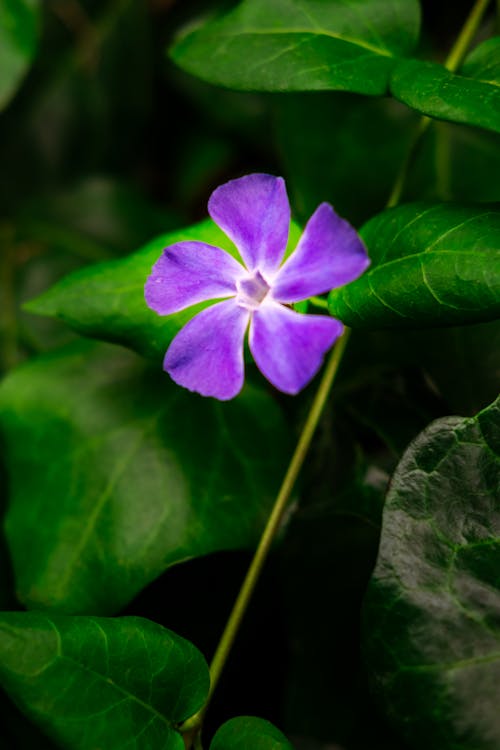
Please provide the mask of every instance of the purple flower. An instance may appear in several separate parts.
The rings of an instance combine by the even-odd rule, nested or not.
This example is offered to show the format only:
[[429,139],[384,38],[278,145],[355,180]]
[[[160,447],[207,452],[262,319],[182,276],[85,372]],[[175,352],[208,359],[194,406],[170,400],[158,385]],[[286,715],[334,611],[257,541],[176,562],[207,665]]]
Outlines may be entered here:
[[162,316],[175,313],[197,303],[214,299],[224,299],[205,309],[190,320],[174,338],[165,356],[164,368],[177,383],[202,395],[227,400],[236,396],[242,387],[244,378],[244,337],[249,327],[249,347],[259,369],[274,386],[285,393],[294,394],[301,390],[319,370],[326,352],[343,331],[343,323],[325,315],[306,315],[293,311],[289,305],[346,284],[359,276],[369,264],[365,248],[356,231],[335,213],[329,203],[322,203],[310,218],[295,250],[281,266],[289,233],[290,211],[284,180],[267,174],[251,174],[224,184],[216,189],[209,199],[208,210],[212,219],[234,243],[239,252],[244,265],[222,249],[197,241],[182,241],[165,248],[145,286],[145,296],[148,306]]

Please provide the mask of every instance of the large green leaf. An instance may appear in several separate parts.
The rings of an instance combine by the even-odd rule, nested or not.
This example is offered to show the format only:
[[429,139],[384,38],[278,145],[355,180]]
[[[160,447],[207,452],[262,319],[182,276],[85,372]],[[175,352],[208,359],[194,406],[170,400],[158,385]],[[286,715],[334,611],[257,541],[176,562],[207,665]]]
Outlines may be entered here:
[[174,726],[197,711],[206,699],[209,682],[208,668],[202,656],[192,644],[174,633],[146,619],[135,617],[111,619],[90,617],[50,616],[40,613],[1,613],[0,618],[0,683],[22,710],[65,750],[120,750],[129,747],[139,750],[183,750],[184,742]]
[[368,222],[361,231],[373,264],[364,275],[350,285],[332,291],[328,300],[331,313],[353,327],[412,327],[460,324],[495,319],[500,313],[500,211],[487,207],[468,207],[451,204],[428,204],[417,203],[405,205],[386,211]]
[[0,4],[0,110],[6,105],[16,90],[30,65],[35,54],[37,43],[39,19],[39,0],[3,0]]
[[167,568],[186,559],[222,549],[233,549],[255,545],[288,460],[287,431],[277,406],[269,395],[249,385],[234,402],[223,403],[193,395],[175,385],[159,367],[151,371],[140,357],[113,346],[79,343],[29,363],[7,376],[0,389],[0,423],[6,443],[6,462],[11,482],[11,499],[6,521],[7,540],[11,551],[18,595],[25,604],[37,608],[48,607],[69,613],[113,613]]
[[380,551],[367,596],[365,610],[366,655],[376,691],[390,719],[397,724],[415,748],[426,747],[433,750],[496,750],[500,745],[500,715],[498,711],[498,686],[500,679],[500,576],[500,400],[473,418],[445,418],[432,423],[407,450],[393,478],[385,505]]
[[237,89],[271,91],[344,90],[373,95],[383,94],[387,90],[388,80],[396,55],[408,53],[415,46],[419,23],[419,6],[415,0],[269,0],[246,0],[221,18],[209,21],[195,30],[189,29],[174,46],[171,53],[174,61],[187,71],[211,83]]
[[484,42],[475,49],[465,62],[459,74],[452,73],[443,66],[437,63],[415,60],[405,60],[398,63],[393,70],[390,83],[391,93],[402,102],[424,114],[435,118],[473,125],[500,132],[500,35]]
[[214,737],[210,746],[210,750],[293,750],[293,746],[281,732],[268,721],[256,717],[243,716],[233,718],[221,726]]
[[[194,313],[207,306],[207,303],[202,303],[177,314],[161,317],[147,307],[144,298],[144,286],[153,265],[159,257],[164,247],[182,240],[198,240],[221,247],[237,257],[237,250],[219,228],[210,220],[205,220],[196,225],[167,234],[155,239],[138,252],[122,259],[89,266],[66,277],[43,295],[25,306],[27,310],[44,315],[56,316],[80,333],[97,338],[126,345],[149,357],[162,360],[168,345],[178,331]],[[295,245],[300,231],[296,224],[291,224],[289,249]]]

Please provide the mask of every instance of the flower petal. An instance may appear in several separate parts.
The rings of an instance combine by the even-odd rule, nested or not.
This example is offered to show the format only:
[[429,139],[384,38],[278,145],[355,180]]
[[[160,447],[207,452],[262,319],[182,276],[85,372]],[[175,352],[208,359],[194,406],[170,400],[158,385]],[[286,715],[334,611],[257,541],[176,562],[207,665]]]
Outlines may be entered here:
[[339,217],[328,203],[321,203],[309,220],[296,249],[286,261],[273,281],[272,290],[274,299],[284,303],[298,302],[312,296],[321,294],[348,283],[356,278],[366,269],[370,262],[364,244],[355,229],[345,220]]
[[249,340],[250,349],[257,365],[266,378],[277,388],[285,393],[294,394],[301,390],[312,378],[320,368],[325,353],[332,345],[343,329],[342,323],[333,318],[321,315],[307,315],[298,313],[272,301],[262,304],[252,317]]
[[221,298],[236,294],[236,281],[247,274],[245,268],[222,249],[197,241],[183,241],[166,247],[161,256],[154,266],[145,286],[145,298],[149,307],[161,315],[172,314],[200,302],[217,298]]
[[284,180],[270,175],[257,173],[248,175],[228,182],[217,188],[211,195],[208,205],[208,211],[214,221],[236,245],[248,269],[271,273],[277,269],[283,257],[287,242],[290,222],[290,209]]
[[173,340],[165,356],[164,369],[177,384],[204,396],[211,396],[221,400],[231,399],[241,390],[244,378],[243,343],[250,313],[231,299],[216,304],[199,313],[186,324]]

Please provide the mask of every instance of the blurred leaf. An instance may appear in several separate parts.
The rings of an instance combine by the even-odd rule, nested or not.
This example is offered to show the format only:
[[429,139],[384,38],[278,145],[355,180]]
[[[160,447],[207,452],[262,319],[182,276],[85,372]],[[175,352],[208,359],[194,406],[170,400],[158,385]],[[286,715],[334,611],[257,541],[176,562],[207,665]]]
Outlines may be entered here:
[[214,737],[210,745],[210,750],[293,750],[293,746],[281,732],[268,721],[255,717],[242,716],[233,718],[221,726]]
[[[81,175],[103,170],[117,172],[136,170],[148,142],[146,129],[152,108],[152,86],[151,33],[147,5],[141,0],[109,0],[97,4],[98,14],[93,17],[83,14],[83,19],[75,28],[68,44],[51,44],[51,38],[42,39],[41,65],[33,71],[35,79],[30,93],[3,127],[0,139],[0,193],[5,204],[14,209],[17,203],[36,193],[36,189],[46,189],[62,182],[71,182]],[[64,12],[67,5],[64,1],[56,4]]]
[[428,116],[451,121],[473,125],[500,132],[500,36],[489,39],[478,46],[467,59],[461,70],[460,75],[450,72],[442,65],[431,62],[415,60],[404,60],[398,63],[393,70],[390,82],[391,93],[398,99],[414,109]]
[[449,417],[432,423],[407,450],[393,478],[385,506],[380,550],[365,604],[365,648],[375,690],[387,714],[415,748],[427,747],[431,750],[494,750],[500,745],[500,720],[497,701],[497,687],[500,677],[498,643],[500,636],[500,580],[499,576],[500,528],[499,480],[500,476],[500,402],[496,402],[474,418],[464,419]]
[[454,413],[469,416],[486,407],[498,394],[500,379],[500,319],[485,324],[451,328],[444,330],[435,329],[421,334],[419,348],[422,365]]
[[353,327],[438,327],[444,325],[469,323],[495,319],[500,314],[500,212],[489,207],[466,207],[450,204],[430,204],[417,203],[403,205],[376,216],[363,227],[362,234],[373,263],[365,274],[353,283],[331,291],[329,298],[330,313]]
[[2,0],[0,7],[0,110],[6,106],[20,84],[28,69],[36,53],[40,10],[39,0]]
[[103,176],[91,176],[65,189],[42,194],[26,202],[17,215],[18,231],[24,238],[44,244],[52,250],[57,249],[80,256],[85,259],[98,260],[125,252],[130,252],[159,233],[167,231],[174,225],[175,220],[172,214],[148,201],[140,192],[131,186]]
[[[289,95],[276,101],[278,145],[283,156],[287,181],[292,190],[293,202],[303,219],[307,219],[322,201],[330,201],[341,216],[358,225],[383,209],[409,143],[412,125],[417,115],[392,100],[373,99],[345,93],[311,93],[300,95]],[[324,168],[328,162],[333,168]]]
[[[120,260],[90,266],[68,276],[43,295],[24,306],[28,311],[43,315],[57,316],[79,333],[97,338],[126,345],[149,357],[163,359],[167,346],[181,327],[198,311],[208,306],[202,303],[174,315],[159,316],[147,307],[144,298],[144,285],[154,264],[166,246],[182,240],[198,240],[223,248],[237,258],[237,250],[224,234],[211,220],[207,219],[198,224],[157,238],[136,253]],[[288,251],[297,243],[300,229],[292,223]]]
[[11,483],[11,499],[6,521],[6,533],[11,552],[18,594],[25,604],[38,608],[48,607],[69,613],[113,613],[126,604],[146,585],[171,565],[218,550],[251,546],[257,541],[288,460],[288,436],[281,414],[271,396],[249,385],[235,401],[224,403],[194,395],[176,385],[160,370],[149,371],[142,360],[122,349],[80,341],[70,347],[35,360],[12,372],[0,387],[0,421],[6,444],[6,461]]
[[408,174],[404,194],[405,200],[419,199],[466,202],[491,202],[500,201],[500,181],[498,177],[500,170],[500,135],[469,126],[461,125],[435,120],[423,138],[419,155]]
[[0,618],[0,681],[23,711],[62,747],[72,750],[94,750],[98,747],[119,750],[132,743],[137,750],[148,750],[153,747],[177,750],[185,748],[182,738],[174,726],[196,712],[205,701],[209,684],[208,669],[202,656],[193,645],[179,636],[148,620],[134,617],[113,619],[84,617],[47,616],[41,613],[1,613]]
[[357,0],[321,2],[313,0],[244,0],[235,9],[218,19],[209,21],[195,30],[189,28],[170,51],[174,61],[185,70],[211,83],[237,89],[271,91],[298,91],[336,89],[375,95],[383,94],[386,90],[395,55],[408,53],[415,46],[419,24],[419,5],[413,0]]

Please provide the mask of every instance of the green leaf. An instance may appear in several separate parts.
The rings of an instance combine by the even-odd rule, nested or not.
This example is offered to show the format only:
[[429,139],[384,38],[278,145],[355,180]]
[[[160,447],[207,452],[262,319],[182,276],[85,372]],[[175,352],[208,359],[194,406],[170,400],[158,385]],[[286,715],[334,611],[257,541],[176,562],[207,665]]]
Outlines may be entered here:
[[6,445],[6,465],[10,476],[11,498],[6,520],[6,534],[11,553],[18,595],[28,607],[54,609],[68,613],[114,613],[132,599],[143,587],[173,564],[218,550],[254,546],[263,527],[289,457],[288,430],[273,399],[258,388],[247,386],[235,401],[224,403],[194,395],[174,384],[160,368],[149,369],[141,358],[119,348],[79,341],[65,349],[34,360],[10,374],[0,386],[0,422]]
[[148,202],[144,195],[130,185],[99,176],[91,176],[61,190],[46,192],[24,203],[16,218],[18,232],[24,241],[36,242],[53,250],[57,249],[93,261],[106,259],[133,250],[154,236],[175,226],[174,219],[170,213]]
[[465,202],[491,202],[500,201],[500,181],[498,177],[500,170],[500,134],[469,126],[435,120],[431,124],[423,138],[419,151],[419,155],[407,176],[402,202],[413,200],[433,200]]
[[391,209],[375,217],[364,226],[361,232],[373,264],[364,275],[350,285],[331,291],[329,298],[330,313],[351,326],[368,328],[441,326],[492,320],[500,315],[500,211],[488,207],[468,207],[451,204],[433,204],[413,203]]
[[6,106],[20,84],[34,57],[37,45],[40,6],[38,0],[2,0],[0,7],[0,110]]
[[500,35],[484,42],[475,49],[467,59],[459,74],[452,73],[443,66],[437,63],[415,60],[404,60],[398,63],[393,70],[390,82],[391,93],[398,99],[409,106],[430,117],[477,126],[498,132],[500,132]]
[[293,750],[293,746],[277,728],[268,721],[257,717],[241,716],[229,720],[219,728],[210,745],[210,750]]
[[202,656],[191,643],[157,624],[139,617],[109,619],[93,617],[48,616],[42,613],[1,613],[0,618],[0,683],[24,712],[62,747],[72,750],[94,750],[99,747],[114,750],[130,747],[140,750],[183,750],[184,742],[174,726],[197,711],[205,702],[209,684],[208,668]]
[[[166,234],[153,240],[138,252],[122,259],[89,266],[66,277],[40,297],[24,306],[26,310],[39,314],[58,317],[79,333],[107,341],[123,344],[149,357],[162,360],[169,343],[184,324],[197,312],[206,307],[208,303],[202,303],[177,314],[161,317],[147,307],[144,298],[144,285],[154,264],[166,246],[182,240],[197,240],[221,247],[238,258],[236,249],[224,234],[211,220],[207,219],[196,225]],[[290,234],[289,251],[297,243],[300,229],[292,222]]]
[[379,96],[386,91],[395,56],[411,52],[416,42],[419,24],[419,5],[413,0],[332,0],[325,2],[314,0],[245,0],[221,18],[209,21],[196,30],[188,29],[170,51],[174,61],[188,72],[214,84],[245,90],[279,91],[344,90]]
[[435,750],[494,750],[500,746],[500,720],[497,689],[500,678],[500,584],[499,569],[500,539],[500,400],[473,418],[448,417],[434,422],[411,444],[395,472],[385,504],[380,550],[365,604],[365,649],[376,692],[388,716],[416,748]]
[[[277,97],[275,103],[278,145],[283,158],[284,170],[294,207],[300,212],[300,217],[306,221],[321,202],[328,201],[334,205],[337,212],[357,226],[382,210],[409,145],[412,129],[418,116],[394,100],[369,98],[354,94],[322,92]],[[325,169],[325,162],[335,166],[331,169]]]

